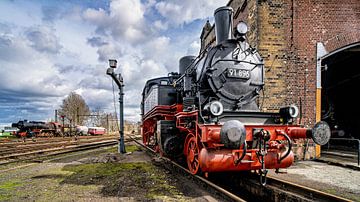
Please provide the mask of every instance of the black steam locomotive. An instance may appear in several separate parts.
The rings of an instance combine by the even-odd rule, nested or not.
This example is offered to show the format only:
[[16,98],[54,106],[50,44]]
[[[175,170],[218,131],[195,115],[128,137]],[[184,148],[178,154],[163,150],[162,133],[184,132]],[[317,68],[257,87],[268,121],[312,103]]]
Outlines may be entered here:
[[143,143],[163,154],[172,158],[185,157],[189,171],[195,174],[201,171],[206,173],[211,172],[253,170],[258,170],[263,184],[268,169],[288,168],[294,161],[294,156],[291,150],[291,140],[298,138],[311,138],[318,144],[326,144],[330,137],[330,128],[325,122],[319,122],[311,129],[294,124],[299,112],[298,108],[293,105],[282,108],[276,113],[270,113],[260,112],[257,102],[260,93],[264,85],[264,63],[257,50],[249,46],[246,40],[247,26],[244,22],[240,22],[233,31],[233,11],[231,7],[219,7],[215,12],[216,44],[209,47],[197,57],[191,56],[186,56],[180,59],[179,73],[170,73],[168,77],[155,78],[148,81],[143,90],[143,99],[141,104],[142,116],[142,129]]
[[34,121],[22,120],[24,121],[19,121],[16,123],[12,123],[12,127],[15,127],[19,129],[19,130],[16,135],[16,136],[21,137],[26,137],[47,136],[61,136],[62,132],[61,129],[61,125],[55,122],[46,122]]

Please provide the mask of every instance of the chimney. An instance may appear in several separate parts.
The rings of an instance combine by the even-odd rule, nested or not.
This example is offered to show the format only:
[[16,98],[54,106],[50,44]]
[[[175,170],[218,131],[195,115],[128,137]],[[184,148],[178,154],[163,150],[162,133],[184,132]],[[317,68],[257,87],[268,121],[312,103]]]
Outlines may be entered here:
[[233,19],[233,10],[231,7],[225,6],[223,7],[221,7],[215,10],[214,15],[215,21],[216,41],[216,43],[217,45],[221,43],[226,40],[234,38],[233,37],[232,31]]

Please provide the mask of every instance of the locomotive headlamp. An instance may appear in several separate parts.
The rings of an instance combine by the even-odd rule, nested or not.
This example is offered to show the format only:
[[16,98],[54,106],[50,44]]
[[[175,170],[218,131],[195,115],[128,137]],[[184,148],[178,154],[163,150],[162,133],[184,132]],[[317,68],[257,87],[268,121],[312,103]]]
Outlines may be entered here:
[[222,114],[223,112],[223,106],[221,102],[217,101],[214,101],[210,103],[210,108],[209,106],[210,112],[213,116],[218,116]]
[[248,27],[246,23],[242,21],[241,21],[237,24],[236,29],[237,31],[241,36],[246,34],[248,31]]
[[322,121],[316,123],[314,127],[312,129],[312,138],[315,143],[320,145],[324,145],[329,141],[331,134],[330,128],[328,124],[326,122]]
[[109,66],[112,68],[116,68],[117,66],[117,60],[113,59],[109,59]]
[[293,105],[290,106],[281,108],[280,109],[280,113],[282,117],[286,119],[295,118],[298,116],[299,112],[299,110],[297,106]]

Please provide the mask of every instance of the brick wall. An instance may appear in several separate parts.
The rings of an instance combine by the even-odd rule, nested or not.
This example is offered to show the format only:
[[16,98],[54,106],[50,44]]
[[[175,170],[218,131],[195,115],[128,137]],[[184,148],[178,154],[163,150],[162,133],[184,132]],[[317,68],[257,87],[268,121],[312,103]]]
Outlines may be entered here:
[[[316,89],[316,42],[324,42],[325,48],[330,52],[344,46],[355,42],[360,41],[360,0],[354,0],[344,1],[328,0],[230,0],[228,6],[234,7],[235,25],[241,20],[246,22],[249,27],[249,32],[247,36],[250,44],[258,49],[264,59],[265,65],[265,94],[262,111],[277,111],[280,107],[292,104],[302,105],[302,111],[301,124],[312,126],[315,122],[315,117],[316,107],[315,103]],[[204,35],[203,41],[204,45],[214,43],[215,39],[213,27],[208,33]],[[260,104],[263,98],[260,98]]]
[[[316,42],[322,42],[325,44],[325,48],[330,52],[344,46],[360,40],[360,1],[358,0],[341,1],[331,0],[298,0],[294,2],[294,37],[293,41],[294,45],[294,53],[297,59],[293,65],[298,71],[299,84],[298,89],[298,96],[302,97],[304,109],[303,113],[304,117],[304,123],[311,125],[315,123],[315,110],[316,72]],[[304,87],[304,91],[300,89]]]
[[[301,119],[297,120],[302,124],[312,127],[315,123],[316,107],[316,46],[317,42],[323,42],[327,51],[330,52],[352,43],[360,41],[360,0],[350,0],[346,1],[330,0],[230,0],[228,6],[234,7],[235,25],[241,20],[246,22],[249,27],[249,32],[247,36],[250,44],[258,49],[265,62],[265,77],[264,98],[260,97],[259,103],[263,102],[262,111],[277,111],[280,107],[295,104],[302,107]],[[304,147],[308,148],[307,158],[312,158],[315,154],[314,143],[302,140],[298,140],[295,144],[294,152],[298,158],[303,159]],[[214,28],[204,38],[206,44],[215,42]]]

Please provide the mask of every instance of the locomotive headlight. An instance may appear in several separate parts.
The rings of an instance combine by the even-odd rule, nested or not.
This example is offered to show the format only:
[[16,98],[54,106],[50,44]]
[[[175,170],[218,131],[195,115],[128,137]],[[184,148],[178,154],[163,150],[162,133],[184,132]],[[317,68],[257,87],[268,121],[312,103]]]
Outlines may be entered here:
[[221,102],[217,101],[214,101],[210,103],[210,108],[209,106],[210,112],[213,116],[220,116],[223,112],[223,106]]
[[293,105],[289,107],[289,113],[290,117],[295,118],[298,116],[299,112],[299,110],[297,106]]
[[237,24],[236,28],[237,32],[241,35],[245,35],[248,31],[248,27],[246,23],[242,21],[241,21]]
[[299,114],[299,110],[297,106],[293,105],[290,106],[281,108],[280,109],[280,113],[282,117],[287,119],[290,118],[296,118]]

